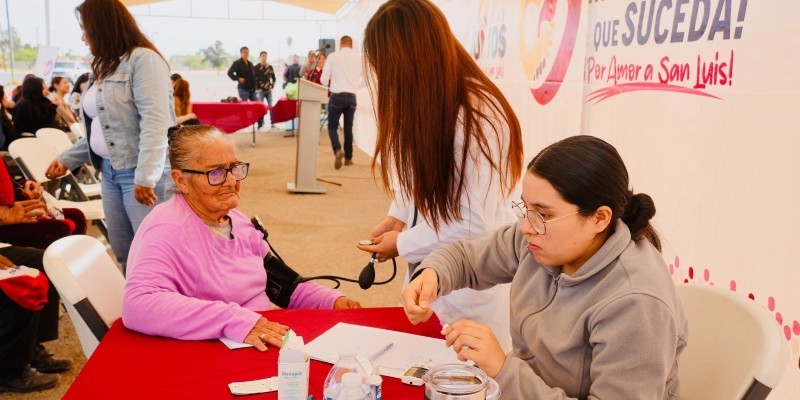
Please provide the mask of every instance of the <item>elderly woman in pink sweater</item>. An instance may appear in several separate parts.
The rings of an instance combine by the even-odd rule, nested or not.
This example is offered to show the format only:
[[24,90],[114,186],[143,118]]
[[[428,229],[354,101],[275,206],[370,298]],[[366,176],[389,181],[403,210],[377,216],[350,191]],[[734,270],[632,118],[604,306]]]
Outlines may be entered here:
[[[224,337],[251,344],[263,352],[267,349],[266,344],[279,345],[288,327],[269,321],[256,311],[271,309],[270,301],[265,292],[267,277],[263,262],[270,250],[262,235],[244,214],[236,210],[242,180],[247,176],[248,164],[238,160],[232,144],[214,126],[185,126],[170,135],[169,157],[177,193],[168,201],[156,207],[144,220],[133,241],[129,258],[122,314],[126,327],[143,333],[189,340],[214,339]],[[298,284],[290,299],[289,308],[329,309],[334,308],[360,308],[360,304],[344,296],[341,292],[310,282]]]

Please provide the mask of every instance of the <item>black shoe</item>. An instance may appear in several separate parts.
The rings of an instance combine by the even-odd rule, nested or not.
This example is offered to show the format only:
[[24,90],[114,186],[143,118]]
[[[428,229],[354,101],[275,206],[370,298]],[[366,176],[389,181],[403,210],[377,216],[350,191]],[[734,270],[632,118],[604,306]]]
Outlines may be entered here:
[[337,149],[335,152],[335,161],[334,165],[337,170],[341,168],[342,166],[342,162],[344,157],[344,153],[341,149]]
[[56,358],[50,353],[46,349],[43,345],[37,344],[33,361],[31,362],[31,366],[41,373],[54,373],[65,372],[71,369],[72,364],[70,360]]
[[59,379],[58,375],[49,375],[43,374],[32,368],[26,367],[22,374],[20,376],[12,378],[0,378],[0,392],[6,391],[10,391],[22,393],[26,393],[48,389],[55,387]]

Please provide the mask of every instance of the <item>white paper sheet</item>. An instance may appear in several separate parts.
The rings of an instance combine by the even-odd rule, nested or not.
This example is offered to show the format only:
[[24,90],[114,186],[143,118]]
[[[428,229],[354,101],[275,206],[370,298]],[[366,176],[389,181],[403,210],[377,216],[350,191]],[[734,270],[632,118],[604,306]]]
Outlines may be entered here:
[[229,348],[233,350],[243,348],[250,347],[254,347],[253,345],[246,343],[236,341],[232,339],[225,337],[218,339]]
[[400,378],[408,368],[416,364],[426,364],[433,366],[449,363],[465,364],[457,359],[455,352],[451,348],[445,347],[444,340],[395,331],[349,324],[341,322],[307,344],[307,349],[311,358],[333,364],[339,357],[339,351],[349,346],[356,346],[359,358],[368,358],[390,343],[394,344],[390,349],[382,354],[373,363],[380,366],[380,374],[386,376]]

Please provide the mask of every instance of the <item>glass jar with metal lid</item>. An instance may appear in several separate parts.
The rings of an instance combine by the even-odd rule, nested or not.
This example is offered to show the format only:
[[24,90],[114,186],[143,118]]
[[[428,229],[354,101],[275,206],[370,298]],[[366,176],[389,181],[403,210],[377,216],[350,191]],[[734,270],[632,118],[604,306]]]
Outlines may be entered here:
[[463,364],[443,364],[429,370],[422,378],[425,384],[425,400],[497,400],[500,396],[500,391],[498,383],[487,376],[485,372],[476,367]]

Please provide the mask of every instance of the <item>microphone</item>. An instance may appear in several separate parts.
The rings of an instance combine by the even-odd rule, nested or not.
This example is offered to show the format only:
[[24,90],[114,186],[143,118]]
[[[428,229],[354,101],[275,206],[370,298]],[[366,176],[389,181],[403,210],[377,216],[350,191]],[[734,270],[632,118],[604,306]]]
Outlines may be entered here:
[[324,50],[330,49],[331,47],[331,46],[328,42],[326,45],[316,50],[316,52],[320,52]]

